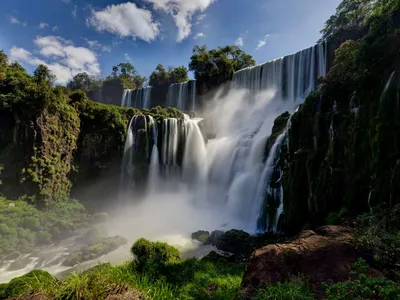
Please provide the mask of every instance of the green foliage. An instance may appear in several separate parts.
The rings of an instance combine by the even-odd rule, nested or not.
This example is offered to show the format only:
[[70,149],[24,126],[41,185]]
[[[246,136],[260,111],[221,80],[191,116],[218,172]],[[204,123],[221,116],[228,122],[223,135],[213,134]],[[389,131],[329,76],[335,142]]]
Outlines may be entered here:
[[247,54],[239,48],[235,46],[230,46],[220,47],[216,49],[207,50],[206,46],[200,46],[196,45],[193,49],[193,55],[191,56],[191,60],[189,64],[189,70],[193,71],[195,77],[199,84],[206,84],[210,88],[221,84],[231,79],[234,72],[246,67],[255,65],[255,62],[251,55]]
[[166,87],[174,83],[179,83],[184,82],[189,80],[188,75],[188,71],[186,67],[182,66],[177,67],[173,68],[174,67],[169,67],[167,71],[163,65],[159,64],[150,76],[149,83],[150,86],[155,87],[162,87],[160,86]]
[[33,205],[27,203],[25,199],[14,201],[9,201],[0,196],[0,255],[11,253],[17,251],[24,253],[31,251],[35,245],[49,244],[55,242],[69,234],[74,230],[85,225],[87,217],[83,206],[76,201],[61,202],[56,204],[51,211],[45,212],[37,210]]
[[339,214],[331,212],[331,214],[330,212],[326,218],[326,225],[339,225],[341,221],[341,219],[339,215]]
[[32,293],[40,293],[46,295],[51,294],[52,289],[54,288],[58,281],[51,275],[47,272],[40,270],[35,270],[30,272],[23,276],[19,277],[13,279],[7,284],[0,285],[0,299],[5,299],[13,297],[19,297],[23,295],[28,295]]
[[373,255],[375,262],[382,269],[391,270],[400,268],[400,214],[399,210],[374,208],[373,213],[367,213],[362,215],[357,218],[357,225],[355,235],[356,240],[359,247],[367,251]]
[[67,266],[74,266],[77,264],[87,261],[95,259],[101,256],[113,251],[117,249],[121,246],[127,243],[127,240],[119,236],[110,237],[104,238],[94,242],[88,246],[83,247],[78,251],[71,253],[64,262],[63,264]]
[[79,90],[77,89],[87,92],[92,91],[102,87],[103,81],[103,79],[93,76],[88,75],[86,72],[82,72],[84,73],[79,73],[75,75],[71,81],[67,84],[67,87],[72,91]]
[[0,50],[0,80],[2,80],[4,79],[6,74],[6,70],[8,66],[8,60],[7,55],[3,52],[5,51]]
[[294,282],[279,283],[281,282],[270,284],[265,288],[258,290],[256,296],[252,299],[257,300],[265,300],[269,299],[276,300],[284,299],[291,300],[311,300],[315,299],[315,296],[308,288],[304,283],[300,282],[292,281]]
[[400,293],[399,284],[385,279],[381,277],[369,277],[368,274],[369,267],[363,259],[359,259],[354,265],[353,271],[350,274],[348,281],[329,285],[327,284],[323,284],[326,293],[327,299],[331,300],[336,299],[383,299],[388,300],[395,299],[399,299]]
[[111,75],[107,77],[106,81],[112,80],[115,79],[119,79],[122,83],[123,88],[126,89],[133,89],[142,88],[147,79],[146,77],[143,77],[137,74],[137,72],[133,65],[129,63],[121,63],[116,66],[113,66]]

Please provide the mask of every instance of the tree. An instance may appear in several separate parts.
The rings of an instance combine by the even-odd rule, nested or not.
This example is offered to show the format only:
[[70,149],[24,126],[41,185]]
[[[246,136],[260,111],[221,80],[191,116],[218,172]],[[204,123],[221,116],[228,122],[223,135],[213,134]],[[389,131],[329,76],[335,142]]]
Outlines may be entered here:
[[127,89],[133,89],[142,88],[147,80],[147,78],[143,77],[138,74],[137,74],[136,70],[132,64],[128,63],[121,63],[116,66],[113,66],[111,76],[108,77],[107,80],[111,80],[116,79],[121,81],[124,88]]
[[195,78],[201,83],[205,83],[210,88],[230,80],[235,72],[243,68],[255,65],[255,62],[251,55],[247,54],[236,46],[230,46],[220,47],[208,51],[205,45],[201,46],[196,45],[193,49],[193,55],[191,56],[191,60],[189,64],[189,69],[194,72]]
[[5,78],[6,74],[6,72],[8,64],[8,59],[6,54],[1,50],[0,51],[0,80],[3,80]]
[[74,76],[72,81],[69,82],[67,86],[70,90],[74,91],[78,89],[80,89],[86,92],[92,91],[97,89],[101,87],[102,85],[103,79],[94,76],[90,76],[85,72],[81,73],[79,73]]
[[149,85],[153,87],[166,86],[167,86],[174,83],[179,83],[184,82],[189,80],[188,76],[188,72],[187,68],[183,66],[175,67],[169,67],[167,71],[162,64],[159,64],[150,76]]
[[34,72],[34,77],[33,75],[34,80],[38,83],[47,82],[51,84],[51,85],[55,82],[56,78],[57,77],[53,74],[51,72],[48,68],[47,66],[41,64],[41,65],[38,66]]

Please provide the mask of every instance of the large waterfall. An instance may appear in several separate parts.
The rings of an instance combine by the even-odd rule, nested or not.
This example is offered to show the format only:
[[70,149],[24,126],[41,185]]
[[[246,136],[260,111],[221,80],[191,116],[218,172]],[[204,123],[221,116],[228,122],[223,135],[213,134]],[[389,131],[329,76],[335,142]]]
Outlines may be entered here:
[[152,88],[150,87],[143,87],[145,88],[133,89],[134,90],[128,89],[124,90],[123,93],[121,100],[121,106],[124,107],[132,107],[140,109],[147,108],[151,108],[151,92]]
[[181,110],[186,111],[194,111],[196,107],[195,108],[196,98],[196,81],[187,81],[187,82],[171,84],[168,89],[167,102],[167,106],[175,107]]
[[[287,131],[290,126],[290,119],[284,132],[279,135],[268,150],[267,143],[276,117],[287,111],[293,113],[311,91],[315,90],[318,84],[318,77],[326,75],[326,45],[319,44],[294,54],[257,66],[244,69],[235,73],[228,93],[224,92],[224,96],[218,95],[213,99],[209,99],[203,112],[208,130],[212,130],[214,138],[206,142],[200,129],[200,119],[191,119],[186,115],[180,119],[171,118],[163,119],[155,128],[156,121],[148,118],[148,143],[154,146],[146,148],[149,166],[148,186],[150,190],[158,188],[159,192],[186,190],[196,201],[188,201],[195,205],[203,204],[211,207],[212,212],[219,211],[218,223],[226,227],[243,229],[249,232],[254,232],[258,230],[279,231],[280,219],[284,213],[282,179],[282,170],[277,167],[282,147],[287,145]],[[191,97],[195,84],[189,82],[170,86],[168,93],[168,104],[189,111],[194,108],[194,93]],[[127,142],[135,144],[135,136],[142,136],[128,131]],[[135,164],[135,160],[124,159],[126,163]],[[271,175],[276,171],[278,178]],[[135,128],[140,131],[144,125]],[[125,167],[129,174],[131,167]]]

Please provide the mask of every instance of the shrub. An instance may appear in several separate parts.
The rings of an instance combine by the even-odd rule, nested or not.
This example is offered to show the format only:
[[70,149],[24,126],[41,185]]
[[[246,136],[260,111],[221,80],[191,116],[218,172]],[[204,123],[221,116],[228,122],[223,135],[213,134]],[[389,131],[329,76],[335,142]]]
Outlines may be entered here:
[[339,215],[340,214],[334,213],[329,213],[328,216],[327,216],[325,221],[327,225],[336,225],[340,224],[341,219]]
[[369,267],[363,259],[359,259],[354,265],[353,270],[350,274],[349,281],[337,283],[331,285],[323,284],[323,287],[329,300],[338,299],[386,299],[388,300],[400,298],[400,289],[398,288],[398,284],[380,277],[367,277],[367,274]]

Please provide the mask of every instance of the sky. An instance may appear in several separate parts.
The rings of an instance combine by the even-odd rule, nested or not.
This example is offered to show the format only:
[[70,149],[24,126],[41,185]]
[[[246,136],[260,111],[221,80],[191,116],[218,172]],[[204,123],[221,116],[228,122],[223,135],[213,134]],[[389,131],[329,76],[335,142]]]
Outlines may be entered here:
[[122,62],[129,62],[133,64],[140,75],[148,77],[158,64],[169,66],[188,66],[194,45],[207,45],[208,49],[229,45],[236,45],[246,52],[252,55],[258,64],[292,53],[313,45],[320,37],[319,31],[323,28],[325,21],[333,14],[341,0],[133,0],[129,1],[107,0],[1,0],[0,35],[0,47],[9,57],[10,61],[18,61],[31,73],[38,64],[45,64],[56,75],[58,84],[65,84],[81,71],[93,75],[106,76],[111,73],[112,67]]

